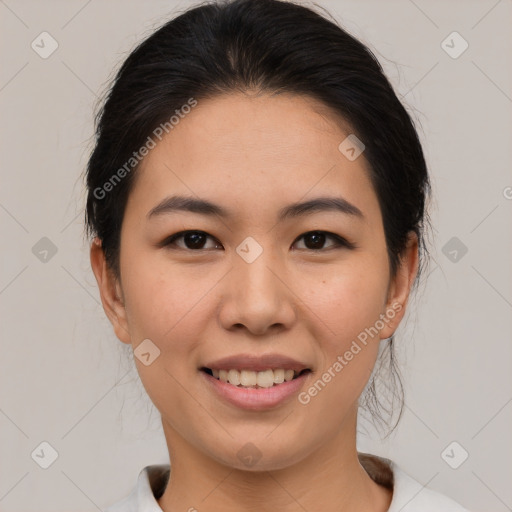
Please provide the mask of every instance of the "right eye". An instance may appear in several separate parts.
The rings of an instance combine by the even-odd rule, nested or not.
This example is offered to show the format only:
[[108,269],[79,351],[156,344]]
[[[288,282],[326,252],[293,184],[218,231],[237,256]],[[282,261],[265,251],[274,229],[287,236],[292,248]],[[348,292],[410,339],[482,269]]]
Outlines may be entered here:
[[[222,247],[220,243],[215,239],[213,237],[202,231],[192,230],[188,230],[179,232],[168,237],[158,245],[170,249],[176,248],[195,251],[213,249]],[[212,248],[204,247],[206,242],[209,239],[216,242]],[[184,246],[177,243],[178,240],[183,240]]]

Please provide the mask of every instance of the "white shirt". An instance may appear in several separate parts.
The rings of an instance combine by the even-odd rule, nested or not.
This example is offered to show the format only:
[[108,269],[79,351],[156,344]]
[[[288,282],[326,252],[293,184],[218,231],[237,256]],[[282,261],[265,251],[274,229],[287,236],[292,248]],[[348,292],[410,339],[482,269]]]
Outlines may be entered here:
[[[392,502],[387,512],[470,512],[448,497],[425,487],[406,473],[391,460],[368,454],[359,454],[362,465],[373,479],[393,490]],[[105,512],[163,512],[156,500],[163,494],[169,478],[170,468],[168,464],[146,466],[139,474],[136,486],[131,493],[122,500],[107,508]]]

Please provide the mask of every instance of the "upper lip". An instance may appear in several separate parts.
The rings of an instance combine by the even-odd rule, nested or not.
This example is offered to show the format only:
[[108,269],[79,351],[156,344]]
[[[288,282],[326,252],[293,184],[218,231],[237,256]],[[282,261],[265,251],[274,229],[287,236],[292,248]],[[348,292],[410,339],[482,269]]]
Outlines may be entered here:
[[269,369],[290,369],[299,372],[305,369],[310,369],[307,364],[284,355],[278,354],[266,354],[262,355],[246,354],[239,354],[226,357],[212,361],[204,365],[203,368],[222,370],[226,370],[235,369],[242,370],[263,371]]

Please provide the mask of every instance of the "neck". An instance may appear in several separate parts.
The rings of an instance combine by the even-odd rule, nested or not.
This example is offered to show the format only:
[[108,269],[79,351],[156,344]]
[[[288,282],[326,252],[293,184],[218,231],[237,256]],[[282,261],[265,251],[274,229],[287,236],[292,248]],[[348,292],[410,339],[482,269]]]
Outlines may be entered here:
[[325,512],[386,512],[390,506],[392,491],[374,482],[360,463],[356,447],[356,420],[354,415],[348,429],[352,435],[347,435],[347,428],[343,429],[328,443],[321,446],[299,462],[283,469],[264,471],[243,471],[224,465],[200,452],[188,443],[166,422],[162,421],[169,450],[172,468],[168,484],[158,503],[164,512],[172,512],[180,510],[221,510],[228,512],[247,510],[293,512],[300,510],[321,510]]

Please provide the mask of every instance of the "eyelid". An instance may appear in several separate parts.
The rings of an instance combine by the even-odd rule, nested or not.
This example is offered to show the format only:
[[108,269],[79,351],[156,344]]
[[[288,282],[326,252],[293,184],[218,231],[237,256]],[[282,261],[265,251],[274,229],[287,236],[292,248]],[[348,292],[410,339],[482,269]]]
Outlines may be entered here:
[[196,249],[196,250],[180,247],[175,245],[175,241],[181,238],[190,233],[201,234],[206,235],[207,238],[214,240],[217,244],[222,245],[215,237],[204,231],[198,230],[189,229],[177,232],[167,237],[161,242],[157,243],[157,247],[162,248],[169,248],[172,244],[176,248],[182,250],[190,252],[198,252],[210,250],[211,249]]
[[325,249],[320,249],[316,250],[312,249],[299,249],[302,250],[306,250],[312,252],[316,252],[320,253],[328,251],[332,249],[338,249],[344,247],[351,250],[359,248],[356,244],[348,240],[344,237],[331,232],[324,230],[318,229],[316,230],[311,230],[304,233],[297,237],[294,243],[308,235],[315,233],[325,234],[327,238],[332,238],[336,242],[334,246],[329,247]]
[[[292,245],[295,245],[299,239],[300,240],[308,235],[315,233],[323,234],[328,238],[335,240],[335,245],[322,249],[294,249],[297,250],[305,250],[305,251],[321,253],[334,249],[345,248],[350,250],[357,249],[359,246],[342,236],[325,230],[316,229],[305,232],[296,238]],[[157,247],[162,248],[168,248],[172,246],[175,241],[190,233],[202,234],[213,240],[218,244],[222,246],[221,242],[213,236],[206,232],[201,230],[196,230],[190,229],[177,232],[167,237],[161,242],[157,244]],[[212,250],[211,248],[203,249],[190,249],[181,247],[174,245],[175,248],[189,252],[199,252]]]

